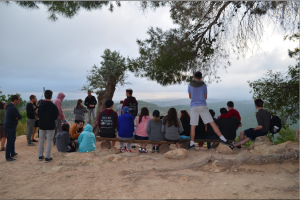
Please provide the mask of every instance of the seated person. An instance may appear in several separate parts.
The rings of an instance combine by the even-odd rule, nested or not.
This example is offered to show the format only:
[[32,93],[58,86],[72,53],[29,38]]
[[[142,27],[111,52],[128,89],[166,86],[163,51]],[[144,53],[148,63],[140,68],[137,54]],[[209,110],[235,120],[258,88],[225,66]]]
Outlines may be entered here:
[[263,100],[259,99],[255,99],[255,107],[258,111],[256,114],[257,121],[258,125],[257,127],[241,131],[240,134],[239,142],[235,144],[232,145],[231,148],[237,147],[240,148],[241,146],[242,145],[251,140],[254,141],[256,137],[268,135],[267,134],[270,128],[271,119],[271,115],[267,110],[263,109]]
[[71,127],[69,132],[72,139],[77,143],[77,140],[79,136],[83,130],[83,121],[78,121],[78,123],[74,123]]
[[96,140],[95,135],[94,135],[92,126],[89,124],[88,123],[85,127],[83,132],[79,135],[78,142],[79,148],[79,152],[86,152],[95,151],[96,149]]
[[[140,115],[136,117],[136,132],[135,139],[138,140],[148,140],[148,136],[147,129],[148,124],[151,119],[149,116],[149,111],[147,107],[143,107],[141,110],[141,114]],[[139,152],[141,153],[145,153],[149,152],[146,150],[147,143],[140,143],[141,147],[139,148]]]
[[179,120],[177,116],[177,112],[175,108],[171,108],[168,110],[168,114],[163,118],[163,123],[161,131],[165,133],[165,140],[169,142],[173,142],[176,144],[177,148],[180,148],[180,144],[178,143],[179,139],[179,135],[184,131],[180,120]]
[[182,124],[184,130],[180,135],[180,139],[190,139],[190,127],[191,129],[190,122],[190,117],[189,113],[185,110],[181,110],[180,113],[180,120]]
[[58,152],[75,152],[76,150],[76,145],[70,136],[69,131],[70,125],[69,121],[68,123],[62,124],[61,132],[56,135],[56,145]]
[[[154,110],[152,115],[153,117],[149,122],[147,127],[147,131],[149,140],[154,142],[163,141],[165,140],[164,135],[165,134],[161,131],[162,125],[162,120],[158,117],[160,117],[160,113],[158,110]],[[150,153],[155,153],[155,150],[158,154],[159,152],[159,145],[157,144],[152,144],[152,152]]]
[[[207,124],[207,130],[205,134],[205,139],[219,139],[219,138],[218,134],[217,136],[210,124]],[[211,108],[209,111],[211,115],[213,118],[213,119],[217,126],[218,126],[218,121],[215,117],[214,119],[215,113]],[[209,142],[207,142],[207,148],[210,149],[211,147],[211,143]]]
[[[231,101],[227,102],[227,104],[228,112],[226,114],[222,114],[219,116],[217,117],[220,118],[230,118],[231,116],[235,116],[241,123],[241,118],[239,112],[235,109],[234,108],[234,103]],[[238,127],[237,128],[238,130]]]
[[[129,107],[125,106],[122,108],[123,114],[118,117],[117,129],[118,133],[118,138],[122,140],[134,140],[134,135],[133,137],[134,129],[134,123],[135,117],[129,113]],[[123,152],[128,152],[132,153],[132,150],[131,152],[130,147],[131,143],[127,143],[127,147],[125,150],[125,144],[124,142],[120,142],[121,149],[120,150],[121,154]]]
[[[99,113],[98,119],[99,135],[100,137],[107,138],[116,138],[116,131],[115,129],[117,128],[118,116],[116,112],[113,109],[114,102],[111,100],[107,100],[105,103],[106,109]],[[117,141],[112,141],[112,147],[114,147],[116,142]]]
[[[234,140],[236,137],[236,127],[241,127],[242,125],[240,121],[234,116],[229,117],[231,118],[219,118],[218,121],[219,128],[221,132],[224,136],[226,139],[230,140]],[[221,108],[220,111],[221,114],[227,114],[227,112],[228,112],[226,108]]]

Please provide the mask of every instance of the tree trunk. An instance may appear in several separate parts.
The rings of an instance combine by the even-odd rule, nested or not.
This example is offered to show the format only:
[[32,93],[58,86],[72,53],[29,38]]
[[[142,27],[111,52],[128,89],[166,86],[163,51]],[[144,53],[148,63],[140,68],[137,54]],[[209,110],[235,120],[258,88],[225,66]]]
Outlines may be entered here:
[[93,131],[96,136],[99,135],[98,119],[99,113],[105,109],[106,109],[105,102],[105,101],[110,99],[112,100],[115,90],[117,83],[115,80],[109,80],[107,83],[105,90],[100,92],[100,93],[97,98],[98,100],[98,105],[96,113],[96,118],[93,123],[92,125],[93,129]]

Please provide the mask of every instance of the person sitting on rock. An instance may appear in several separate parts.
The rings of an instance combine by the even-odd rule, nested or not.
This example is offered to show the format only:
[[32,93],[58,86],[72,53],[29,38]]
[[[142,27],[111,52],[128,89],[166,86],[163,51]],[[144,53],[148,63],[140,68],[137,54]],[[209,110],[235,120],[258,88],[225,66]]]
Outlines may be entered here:
[[189,113],[185,110],[181,110],[180,113],[180,120],[182,124],[184,130],[180,135],[180,139],[188,139],[189,141],[190,137],[190,117]]
[[[220,118],[230,118],[231,116],[235,116],[240,122],[241,120],[241,118],[239,112],[235,109],[234,108],[234,103],[232,101],[228,101],[227,104],[228,112],[226,114],[222,114],[217,117]],[[236,127],[237,130],[240,127]]]
[[89,124],[87,124],[84,129],[84,130],[79,136],[78,140],[79,152],[86,152],[95,151],[96,149],[96,140],[95,135],[94,135],[92,126]]
[[[141,113],[140,115],[136,117],[136,132],[135,139],[138,140],[148,140],[148,136],[147,129],[148,124],[151,119],[149,116],[149,112],[148,108],[144,107],[141,109]],[[139,152],[142,153],[147,153],[148,151],[146,149],[147,144],[145,143],[140,143],[141,147],[139,148]]]
[[[222,133],[223,133],[224,137],[230,140],[234,140],[236,137],[236,127],[241,127],[242,125],[240,121],[234,116],[229,117],[231,118],[219,118],[218,121],[219,128]],[[220,111],[221,115],[226,114],[228,112],[226,108],[221,108]]]
[[69,131],[70,127],[70,123],[68,122],[64,124],[62,124],[61,131],[55,136],[56,138],[56,145],[58,152],[75,152],[76,150],[76,145],[73,139],[71,138],[70,137]]
[[[107,138],[116,138],[116,131],[118,120],[118,115],[113,109],[114,102],[111,100],[107,100],[105,103],[106,109],[99,113],[98,119],[99,135],[100,137]],[[116,142],[117,141],[112,141],[112,147],[114,147]]]
[[83,130],[83,121],[78,121],[78,123],[74,123],[70,128],[69,132],[72,139],[77,143],[77,140]]
[[256,137],[268,135],[267,134],[270,128],[271,119],[271,115],[267,110],[263,109],[263,100],[259,99],[255,99],[254,104],[255,102],[255,107],[258,111],[256,114],[257,121],[258,125],[257,127],[241,131],[240,134],[239,142],[235,144],[230,148],[232,148],[236,147],[241,148],[241,146],[251,140],[254,141]]
[[161,131],[165,133],[164,138],[165,136],[165,140],[169,142],[173,142],[176,144],[177,148],[180,148],[180,144],[178,143],[179,139],[179,135],[184,131],[181,121],[179,120],[177,116],[177,112],[175,108],[171,108],[168,110],[168,114],[164,117]]
[[[155,142],[162,141],[166,140],[164,138],[164,134],[161,130],[162,126],[162,120],[158,117],[160,116],[160,112],[158,110],[154,110],[152,115],[153,117],[149,122],[147,127],[147,131],[149,139],[149,140]],[[150,153],[155,153],[155,152],[159,153],[159,145],[157,144],[152,144],[152,152]]]
[[[122,140],[134,140],[134,135],[133,137],[134,129],[134,121],[135,117],[129,113],[129,107],[126,106],[121,110],[125,113],[118,117],[117,129],[118,133],[118,138]],[[125,152],[129,152],[132,153],[132,150],[131,152],[130,147],[131,143],[127,143],[127,147],[125,150],[125,144],[124,142],[120,142],[120,151],[121,153]]]

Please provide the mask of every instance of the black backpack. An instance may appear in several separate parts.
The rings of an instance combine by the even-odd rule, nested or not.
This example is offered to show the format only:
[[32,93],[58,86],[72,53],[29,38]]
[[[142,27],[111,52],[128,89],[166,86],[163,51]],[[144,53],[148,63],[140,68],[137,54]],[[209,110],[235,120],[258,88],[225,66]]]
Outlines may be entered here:
[[277,133],[281,130],[282,126],[281,123],[281,119],[277,116],[272,116],[270,124],[270,133],[274,134],[273,135]]

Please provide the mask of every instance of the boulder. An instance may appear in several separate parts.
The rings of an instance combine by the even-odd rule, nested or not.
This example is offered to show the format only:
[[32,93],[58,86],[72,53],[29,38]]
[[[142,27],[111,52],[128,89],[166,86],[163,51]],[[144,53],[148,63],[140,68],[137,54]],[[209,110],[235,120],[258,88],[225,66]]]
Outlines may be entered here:
[[116,154],[120,153],[120,150],[115,147],[112,147],[114,148],[106,149],[96,150],[95,153],[96,156],[104,156],[112,154]]
[[232,149],[228,146],[221,143],[220,143],[217,148],[216,151],[220,153],[227,154],[233,154],[233,153]]
[[187,157],[188,155],[188,151],[186,149],[178,148],[180,149],[173,150],[166,153],[164,155],[165,158],[174,159],[183,159]]
[[159,152],[161,153],[165,153],[171,150],[171,149],[168,144],[162,144],[159,148]]
[[111,142],[106,140],[102,142],[101,143],[100,145],[101,149],[110,149],[111,147]]
[[269,140],[270,139],[266,136],[259,136],[261,137],[256,137],[256,138],[253,144],[250,144],[252,145],[248,148],[253,149],[258,146],[269,146],[274,144]]

